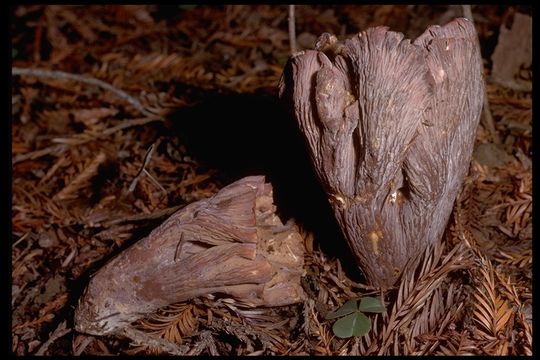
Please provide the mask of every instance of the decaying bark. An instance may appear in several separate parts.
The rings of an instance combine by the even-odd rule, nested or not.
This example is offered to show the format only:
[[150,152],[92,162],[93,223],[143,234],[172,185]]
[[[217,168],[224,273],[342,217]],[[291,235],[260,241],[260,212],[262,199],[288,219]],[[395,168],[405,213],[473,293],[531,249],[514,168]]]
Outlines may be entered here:
[[209,293],[222,293],[230,295],[247,304],[255,306],[280,306],[302,301],[304,294],[300,284],[300,278],[303,272],[304,245],[295,224],[283,225],[275,213],[271,185],[264,182],[264,176],[254,176],[242,179],[224,188],[211,198],[193,203],[178,211],[146,237],[118,255],[95,274],[78,305],[75,317],[75,326],[78,331],[98,335],[114,332],[147,314],[163,306]]
[[457,19],[442,27],[432,25],[416,41],[403,40],[403,34],[390,31],[385,27],[371,28],[341,43],[332,35],[322,34],[315,49],[299,53],[289,61],[280,84],[280,96],[291,103],[296,118],[307,142],[312,161],[342,230],[367,279],[374,286],[391,287],[407,263],[417,257],[427,245],[440,239],[447,223],[455,198],[468,169],[483,99],[482,63],[476,32],[473,25],[466,19]]

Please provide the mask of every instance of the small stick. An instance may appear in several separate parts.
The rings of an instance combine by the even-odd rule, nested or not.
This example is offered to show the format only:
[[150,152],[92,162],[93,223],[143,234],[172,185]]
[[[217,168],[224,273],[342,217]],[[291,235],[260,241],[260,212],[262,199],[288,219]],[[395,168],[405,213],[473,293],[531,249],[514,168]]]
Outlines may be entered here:
[[38,150],[28,153],[15,156],[12,161],[12,165],[24,161],[31,159],[32,160],[44,156],[51,154],[59,154],[66,149],[66,144],[58,144],[56,145],[50,146],[46,148]]
[[143,169],[143,173],[151,180],[151,182],[161,190],[163,191],[166,196],[167,194],[167,190],[160,184],[158,180],[154,177],[145,169]]
[[35,354],[36,355],[44,355],[48,348],[53,342],[67,334],[72,330],[71,328],[67,329],[66,328],[66,321],[60,323],[50,336],[48,340],[39,348]]
[[50,70],[44,69],[35,69],[12,67],[12,75],[27,76],[31,76],[44,78],[48,78],[69,80],[78,81],[100,87],[111,92],[120,98],[126,101],[138,110],[138,111],[147,116],[157,116],[147,110],[146,110],[138,100],[122,90],[118,89],[110,84],[101,80],[91,77],[68,73],[63,71]]
[[134,328],[129,325],[121,330],[120,334],[125,336],[132,340],[135,344],[139,345],[155,347],[162,351],[163,351],[172,355],[184,355],[189,351],[189,347],[185,345],[178,345],[173,342],[167,340],[154,335],[148,334],[144,332]]
[[291,55],[295,54],[297,50],[296,40],[295,23],[295,5],[289,5],[288,27],[289,31],[289,37],[290,43]]
[[116,224],[128,222],[132,222],[149,220],[158,219],[162,217],[167,216],[172,214],[178,210],[184,207],[186,205],[180,205],[160,210],[154,212],[150,214],[139,214],[128,217],[122,217],[105,222],[102,224],[105,228]]
[[79,356],[83,353],[86,348],[94,339],[93,337],[86,337],[76,349],[73,349],[73,355],[78,356]]
[[27,232],[16,241],[12,244],[12,247],[14,247],[27,238],[31,233],[32,232]]
[[[494,143],[500,144],[501,140],[499,137],[494,125],[494,121],[491,113],[490,106],[488,98],[487,89],[488,88],[484,87],[484,101],[483,105],[484,121],[485,125],[491,136]],[[474,24],[474,17],[473,17],[471,5],[462,5],[463,15]]]
[[129,187],[128,192],[133,192],[143,171],[150,161],[151,157],[153,153],[154,147],[155,144],[152,144],[148,149],[144,157],[142,166],[141,167],[135,176],[132,182]]
[[144,125],[151,122],[159,121],[163,121],[165,120],[161,117],[155,115],[151,115],[153,116],[143,118],[135,119],[131,119],[127,122],[122,123],[118,125],[107,129],[103,131],[103,135],[110,135],[120,130],[122,130],[133,126],[137,126]]

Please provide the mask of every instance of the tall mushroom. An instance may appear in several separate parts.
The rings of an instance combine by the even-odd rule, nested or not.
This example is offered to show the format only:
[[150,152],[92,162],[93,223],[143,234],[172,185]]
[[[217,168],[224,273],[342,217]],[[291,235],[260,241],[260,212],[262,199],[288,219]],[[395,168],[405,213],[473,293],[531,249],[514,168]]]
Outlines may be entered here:
[[343,42],[338,42],[335,36],[323,33],[316,45],[316,50],[301,51],[289,60],[280,83],[280,97],[290,102],[294,115],[305,138],[314,167],[345,237],[368,282],[375,286],[387,288],[394,284],[407,263],[414,261],[426,246],[440,240],[449,218],[456,197],[469,165],[483,101],[483,84],[481,56],[476,32],[472,23],[460,17],[444,26],[431,26],[413,42],[403,39],[404,35],[381,27],[371,28]]

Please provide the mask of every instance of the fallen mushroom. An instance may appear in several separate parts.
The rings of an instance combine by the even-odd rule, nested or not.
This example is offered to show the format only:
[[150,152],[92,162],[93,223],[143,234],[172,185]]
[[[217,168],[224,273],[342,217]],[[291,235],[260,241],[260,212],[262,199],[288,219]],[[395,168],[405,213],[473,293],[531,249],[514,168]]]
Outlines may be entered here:
[[322,34],[315,49],[301,52],[290,58],[280,82],[280,97],[288,101],[306,141],[313,165],[351,250],[370,284],[386,288],[394,284],[407,264],[417,258],[428,245],[440,240],[449,218],[455,199],[468,170],[483,101],[482,61],[476,32],[472,23],[461,17],[444,26],[431,26],[413,42],[404,39],[404,34],[390,31],[385,27],[370,28],[343,42],[339,42],[334,35]]
[[110,334],[122,329],[134,321],[164,306],[206,294],[220,293],[232,296],[249,306],[279,306],[301,302],[305,296],[299,281],[303,273],[304,245],[296,225],[289,223],[284,226],[275,213],[271,184],[265,183],[263,175],[244,178],[222,189],[211,198],[193,203],[176,212],[146,237],[137,242],[110,261],[93,276],[78,305],[75,315],[75,327],[77,331],[98,335]]

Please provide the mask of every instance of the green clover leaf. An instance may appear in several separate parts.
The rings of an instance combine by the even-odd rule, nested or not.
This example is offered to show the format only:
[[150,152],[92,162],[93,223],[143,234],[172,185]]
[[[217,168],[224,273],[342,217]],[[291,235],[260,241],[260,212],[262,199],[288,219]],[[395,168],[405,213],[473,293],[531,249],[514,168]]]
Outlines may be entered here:
[[354,312],[358,311],[357,304],[357,300],[350,300],[345,303],[345,304],[335,311],[331,312],[328,313],[325,317],[326,320],[334,319],[340,317],[350,314],[354,313]]
[[350,300],[336,310],[328,313],[324,319],[329,320],[339,318],[334,324],[332,328],[335,335],[340,338],[348,338],[354,336],[361,336],[367,334],[371,328],[371,320],[363,313],[381,313],[385,312],[384,303],[377,298],[371,297],[365,297],[360,300],[360,303],[355,299]]
[[377,298],[369,297],[365,297],[363,298],[362,298],[359,306],[359,310],[363,312],[374,313],[383,313],[385,310],[384,304]]
[[360,312],[355,312],[344,317],[336,321],[333,326],[333,331],[336,336],[342,338],[347,338],[353,336],[360,336],[364,335],[368,333],[371,327],[371,321],[367,316]]

